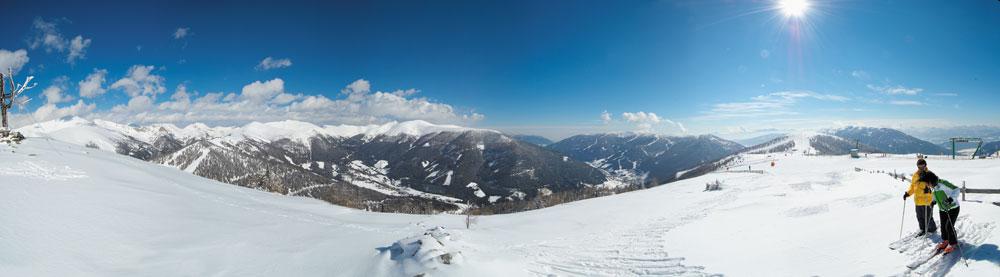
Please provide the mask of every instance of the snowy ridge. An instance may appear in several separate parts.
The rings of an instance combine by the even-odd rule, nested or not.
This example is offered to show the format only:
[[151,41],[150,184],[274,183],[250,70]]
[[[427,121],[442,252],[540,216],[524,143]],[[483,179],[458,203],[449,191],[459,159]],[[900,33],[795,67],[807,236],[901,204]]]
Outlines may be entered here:
[[440,132],[457,132],[468,131],[499,132],[494,130],[470,128],[453,125],[438,125],[420,120],[400,122],[391,122],[379,125],[332,125],[320,126],[306,122],[290,120],[264,123],[253,122],[237,127],[229,127],[225,126],[211,127],[201,123],[194,123],[181,128],[171,124],[151,124],[147,126],[131,126],[97,119],[91,120],[78,117],[69,117],[28,125],[17,130],[28,136],[47,136],[80,145],[93,141],[103,150],[114,149],[105,147],[129,137],[147,143],[151,143],[160,136],[171,135],[178,139],[215,138],[221,141],[236,142],[248,139],[254,139],[267,142],[283,139],[290,139],[308,146],[310,138],[319,135],[335,137],[351,137],[359,135],[373,137],[381,135],[392,136],[402,135],[417,136]]
[[854,144],[842,138],[828,134],[816,132],[803,131],[781,136],[760,144],[748,147],[739,153],[759,154],[772,153],[780,153],[804,155],[832,155],[845,154],[840,152],[847,152],[845,151],[834,151],[834,153],[827,153],[836,149],[826,149],[829,147],[817,147],[825,142],[836,142],[840,146],[847,145],[853,148]]
[[78,117],[74,117],[67,120],[56,120],[35,124],[20,128],[16,130],[28,137],[50,137],[57,140],[63,141],[82,146],[86,146],[95,147],[102,150],[114,152],[118,142],[126,138],[120,130],[109,129],[98,125],[93,122]]
[[791,150],[791,152],[799,154],[817,154],[816,149],[812,145],[811,141],[812,141],[814,137],[821,136],[821,134],[813,132],[800,132],[789,135],[790,140],[794,142],[794,146]]

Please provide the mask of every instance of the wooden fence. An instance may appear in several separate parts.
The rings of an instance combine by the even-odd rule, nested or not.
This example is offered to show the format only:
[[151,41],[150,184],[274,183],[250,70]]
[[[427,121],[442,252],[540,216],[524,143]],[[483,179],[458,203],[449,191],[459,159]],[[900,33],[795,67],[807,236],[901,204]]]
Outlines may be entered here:
[[[962,201],[966,201],[965,194],[1000,194],[1000,189],[986,189],[966,188],[966,182],[962,180],[962,185],[960,190],[962,194]],[[904,182],[910,182],[910,180],[905,173],[890,172],[881,170],[872,170],[855,167],[855,172],[867,172],[875,174],[878,173],[884,173],[889,175],[895,179],[900,180]],[[1000,206],[1000,202],[993,202],[994,205]]]

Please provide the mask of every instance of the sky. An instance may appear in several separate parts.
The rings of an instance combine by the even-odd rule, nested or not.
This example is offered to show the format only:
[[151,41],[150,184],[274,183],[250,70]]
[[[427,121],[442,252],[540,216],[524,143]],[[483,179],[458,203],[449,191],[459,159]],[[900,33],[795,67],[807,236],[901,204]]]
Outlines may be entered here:
[[630,131],[680,135],[713,133],[731,139],[766,133],[857,125],[903,128],[998,125],[1000,117],[1000,51],[1000,1],[808,1],[805,9],[783,9],[780,1],[217,1],[122,1],[15,1],[3,4],[4,35],[0,37],[0,67],[13,69],[19,84],[30,74],[38,85],[22,94],[32,100],[14,109],[13,126],[72,116],[139,124],[153,123],[239,125],[254,121],[302,120],[318,124],[377,124],[392,121],[416,120],[493,129],[558,139],[577,134]]

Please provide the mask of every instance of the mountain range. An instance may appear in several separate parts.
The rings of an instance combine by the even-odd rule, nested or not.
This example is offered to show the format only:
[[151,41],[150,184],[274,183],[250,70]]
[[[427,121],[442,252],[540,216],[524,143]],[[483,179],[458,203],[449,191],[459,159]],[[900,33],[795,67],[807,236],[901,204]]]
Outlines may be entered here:
[[630,180],[634,183],[657,185],[675,180],[678,172],[695,167],[703,163],[726,156],[744,148],[741,144],[710,135],[676,137],[651,134],[620,133],[616,134],[598,134],[573,136],[546,147],[575,159],[585,161],[595,167],[600,168],[621,179]]
[[27,126],[19,130],[29,136],[45,136],[93,148],[110,151],[169,166],[201,176],[227,183],[284,194],[308,196],[351,207],[383,211],[424,212],[455,210],[470,204],[486,204],[498,201],[511,201],[532,197],[540,192],[548,193],[604,184],[608,179],[602,171],[547,149],[514,139],[497,131],[431,124],[423,121],[394,122],[381,125],[354,126],[346,125],[320,127],[309,123],[294,121],[249,124],[239,127],[209,127],[202,124],[192,124],[182,128],[168,124],[141,126],[124,125],[106,121],[67,118]]
[[827,132],[778,136],[766,142],[748,147],[712,135],[690,136],[670,136],[635,133],[610,133],[573,136],[555,143],[546,143],[534,136],[510,136],[498,131],[412,121],[359,126],[349,125],[320,126],[300,121],[256,122],[236,127],[212,127],[198,123],[180,127],[170,124],[131,125],[72,117],[34,124],[18,129],[27,136],[45,137],[112,152],[171,167],[217,181],[276,193],[317,198],[339,205],[375,211],[421,213],[465,210],[471,205],[486,206],[500,202],[515,202],[557,192],[569,192],[590,188],[614,188],[661,184],[698,175],[734,154],[795,152],[818,155],[843,155],[859,145],[853,139],[860,138],[862,151],[874,152],[942,154],[942,148],[891,129],[851,127]]

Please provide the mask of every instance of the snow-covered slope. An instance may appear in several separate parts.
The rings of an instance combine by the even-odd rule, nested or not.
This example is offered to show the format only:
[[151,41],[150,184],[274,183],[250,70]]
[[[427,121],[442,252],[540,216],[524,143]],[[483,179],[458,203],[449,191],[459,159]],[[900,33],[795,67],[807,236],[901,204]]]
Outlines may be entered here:
[[[522,213],[478,217],[470,229],[465,229],[465,216],[444,214],[423,216],[364,212],[330,205],[314,199],[272,194],[211,181],[172,168],[57,141],[30,138],[16,147],[0,146],[0,276],[413,276],[424,273],[434,276],[609,276],[642,275],[693,276],[712,274],[756,276],[819,276],[902,275],[997,276],[1000,272],[1000,208],[991,204],[998,196],[972,195],[962,204],[958,230],[968,267],[954,255],[909,272],[905,265],[928,249],[936,237],[902,241],[902,254],[886,247],[898,239],[901,215],[905,236],[917,229],[910,202],[904,205],[899,196],[907,184],[872,170],[911,172],[914,160],[908,156],[849,160],[846,156],[781,156],[774,167],[762,167],[763,173],[715,173],[645,190],[570,203]],[[946,179],[978,188],[997,188],[995,180],[1000,179],[1000,160],[951,160],[931,158],[930,168]],[[718,181],[723,185],[720,191],[703,191],[706,183]],[[443,253],[449,253],[450,264],[443,264]]]
[[[28,137],[48,137],[78,145],[114,152],[161,164],[175,167],[196,175],[231,184],[273,192],[313,197],[344,206],[389,212],[421,213],[459,210],[468,202],[484,205],[517,201],[536,195],[540,188],[555,192],[580,189],[609,182],[603,172],[554,152],[513,139],[497,131],[433,124],[423,121],[392,122],[380,125],[353,126],[343,125],[321,127],[307,122],[287,121],[248,124],[238,127],[209,127],[202,124],[192,124],[182,128],[169,124],[137,126],[77,118],[63,118],[20,128]],[[465,189],[461,186],[449,186],[452,181],[462,184],[479,183],[481,191]],[[383,162],[380,170],[359,170],[359,167],[371,167]]]
[[904,133],[895,129],[851,126],[839,129],[827,130],[828,133],[850,140],[860,140],[860,142],[886,153],[905,154],[913,154],[918,153],[936,155],[950,153],[947,149],[927,141],[922,140]]

